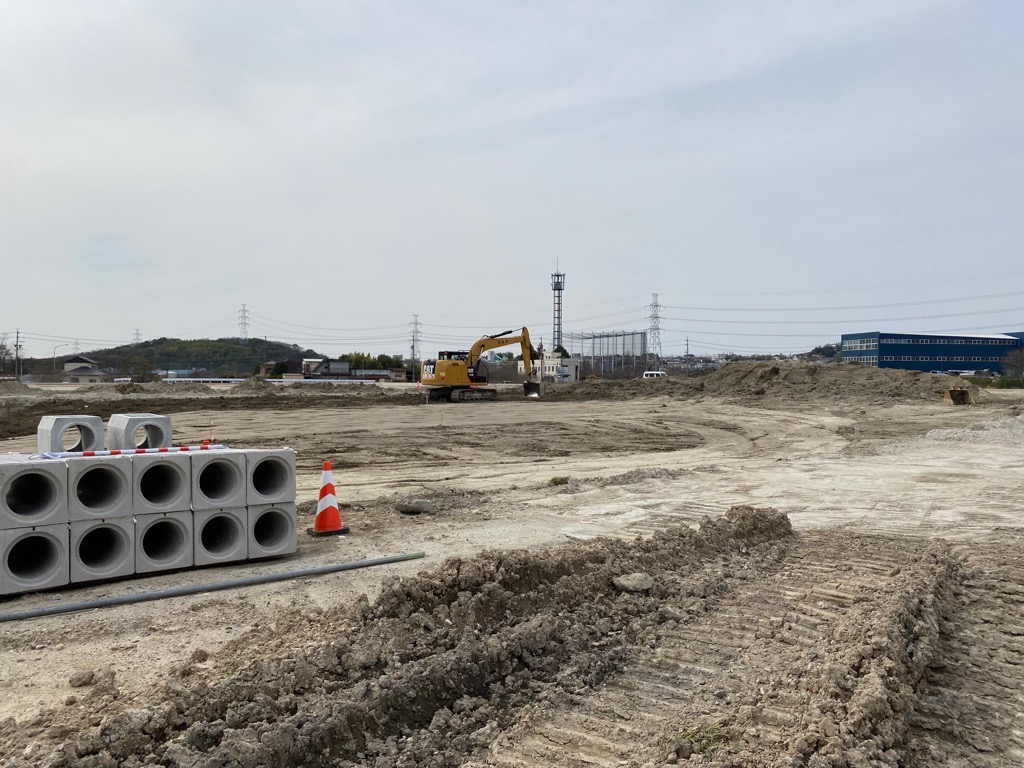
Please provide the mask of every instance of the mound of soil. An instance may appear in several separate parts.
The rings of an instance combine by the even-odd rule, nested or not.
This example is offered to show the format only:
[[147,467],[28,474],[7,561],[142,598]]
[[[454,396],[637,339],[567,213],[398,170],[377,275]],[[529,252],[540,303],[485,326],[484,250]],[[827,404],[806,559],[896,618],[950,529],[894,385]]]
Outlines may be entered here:
[[[718,520],[706,519],[698,532],[684,526],[629,545],[616,541],[585,542],[557,550],[489,552],[467,560],[453,559],[434,572],[392,581],[371,606],[365,599],[355,608],[335,609],[254,630],[265,647],[279,641],[278,632],[301,633],[310,641],[302,653],[255,663],[221,682],[189,684],[170,682],[163,702],[105,717],[101,724],[64,743],[46,763],[54,767],[83,765],[254,766],[455,766],[484,751],[502,729],[514,725],[525,706],[568,700],[579,691],[595,688],[628,659],[630,649],[670,616],[657,609],[667,597],[698,594],[715,603],[721,595],[700,568],[723,557],[765,557],[793,538],[789,520],[777,511],[737,507]],[[88,702],[75,703],[46,720],[80,728]],[[0,744],[9,755],[20,733],[17,723],[0,724]],[[624,575],[648,574],[637,590],[617,588]]]
[[279,392],[278,388],[273,384],[268,383],[264,379],[257,377],[253,377],[237,384],[231,387],[229,391],[233,394],[243,394],[247,395],[264,394],[275,394]]
[[706,375],[697,378],[671,377],[659,379],[604,379],[585,381],[567,385],[550,385],[544,397],[551,400],[630,399],[641,397],[664,397],[687,399],[707,395],[780,404],[819,401],[849,401],[877,404],[899,401],[941,400],[945,392],[952,388],[967,388],[975,398],[978,388],[967,382],[940,375],[897,369],[883,369],[853,364],[832,365],[787,361],[740,361],[729,363]]
[[0,381],[0,396],[9,395],[39,395],[38,391],[18,381]]

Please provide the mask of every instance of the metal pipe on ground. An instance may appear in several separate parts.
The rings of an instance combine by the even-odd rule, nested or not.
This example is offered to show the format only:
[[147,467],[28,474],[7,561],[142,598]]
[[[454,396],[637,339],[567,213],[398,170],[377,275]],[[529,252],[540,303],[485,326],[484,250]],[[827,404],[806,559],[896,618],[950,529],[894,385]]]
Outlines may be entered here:
[[57,615],[87,610],[200,594],[207,592],[267,584],[311,576],[316,576],[424,558],[425,552],[416,552],[298,570],[267,574],[226,581],[172,588],[166,590],[80,602],[0,614],[0,623],[26,619]]

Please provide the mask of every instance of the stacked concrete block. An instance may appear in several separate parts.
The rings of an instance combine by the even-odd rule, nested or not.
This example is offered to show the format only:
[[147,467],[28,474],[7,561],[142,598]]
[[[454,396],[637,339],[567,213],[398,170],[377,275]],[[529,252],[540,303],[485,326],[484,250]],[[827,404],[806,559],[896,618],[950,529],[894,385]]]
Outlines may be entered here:
[[190,454],[192,464],[191,505],[193,511],[201,511],[245,507],[247,499],[247,464],[245,451],[227,449],[195,452]]
[[191,509],[191,459],[186,452],[131,455],[133,486],[132,506],[135,519],[135,573],[148,573],[185,568],[194,566],[193,521]]
[[71,521],[70,526],[70,579],[72,583],[110,579],[132,575],[135,571],[135,522],[132,516],[109,519]]
[[69,531],[67,523],[24,528],[17,528],[0,531],[0,553],[3,567],[0,571],[0,594],[8,595],[63,586],[69,584]]
[[132,414],[112,414],[108,422],[107,429],[107,448],[113,450],[127,450],[153,448],[164,448],[172,446],[172,430],[170,417],[147,413],[134,413]]
[[182,511],[139,515],[135,517],[135,572],[141,574],[188,568],[194,566],[194,528],[193,513],[189,510]]
[[66,460],[68,471],[68,518],[70,525],[70,578],[73,583],[122,577],[135,573],[132,464],[126,456],[102,456],[98,457],[71,457]]
[[47,460],[33,461],[18,455],[0,456],[0,594],[13,594],[67,585],[69,580],[69,547],[67,481],[67,464],[62,461]]
[[247,466],[247,505],[256,505],[295,501],[295,491],[296,457],[294,450],[287,448],[279,449],[252,449],[245,451]]
[[68,464],[63,460],[32,460],[19,456],[0,457],[0,530],[46,525],[68,521]]
[[248,507],[248,559],[256,559],[279,556],[295,552],[297,548],[297,516],[296,505],[293,501],[275,504],[257,505]]
[[170,419],[152,414],[114,414],[104,430],[102,420],[92,416],[49,416],[42,419],[37,432],[39,455],[0,455],[0,595],[47,589],[71,584],[287,555],[297,550],[296,455],[288,448],[239,450],[226,448],[172,449]]
[[78,415],[74,416],[43,416],[37,428],[37,448],[39,453],[98,451],[104,449],[104,426],[101,418],[93,415]]
[[245,507],[238,508],[197,510],[193,513],[194,523],[194,560],[196,566],[206,566],[240,561],[248,559],[248,513]]

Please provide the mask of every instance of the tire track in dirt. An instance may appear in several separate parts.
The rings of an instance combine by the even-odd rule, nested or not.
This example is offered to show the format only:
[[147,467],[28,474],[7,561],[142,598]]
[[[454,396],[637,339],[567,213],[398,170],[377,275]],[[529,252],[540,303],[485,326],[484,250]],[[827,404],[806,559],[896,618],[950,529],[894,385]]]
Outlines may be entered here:
[[[522,725],[500,739],[483,765],[517,768],[548,766],[611,766],[671,763],[699,752],[727,752],[707,765],[802,765],[815,754],[876,758],[898,746],[904,726],[892,703],[899,695],[872,677],[867,667],[891,641],[906,635],[906,604],[920,597],[930,602],[949,577],[948,559],[919,554],[908,557],[906,542],[871,537],[811,535],[794,545],[774,572],[723,572],[725,594],[709,613],[687,616],[687,607],[667,608],[680,618],[661,627],[655,638],[597,692]],[[911,664],[905,684],[913,684]],[[906,642],[892,649],[899,656]]]
[[938,658],[929,666],[921,694],[922,702],[912,721],[914,740],[910,751],[911,764],[962,764],[985,768],[1024,764],[1024,688],[1022,684],[1024,655],[1024,558],[1020,553],[1020,533],[1015,544],[995,541],[984,545],[984,552],[972,547],[958,546],[965,559],[965,578],[954,593],[960,608],[941,625]]

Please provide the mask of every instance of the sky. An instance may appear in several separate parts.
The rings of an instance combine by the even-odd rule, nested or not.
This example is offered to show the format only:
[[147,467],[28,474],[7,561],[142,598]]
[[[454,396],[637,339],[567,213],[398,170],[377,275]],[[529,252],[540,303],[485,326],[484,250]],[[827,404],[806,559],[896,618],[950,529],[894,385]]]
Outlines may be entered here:
[[421,356],[467,346],[481,336],[523,326],[549,346],[553,330],[552,272],[564,272],[563,333],[567,348],[576,334],[658,327],[663,354],[801,352],[849,333],[871,330],[997,332],[1024,330],[1024,8],[1019,0],[690,1],[292,0],[103,0],[0,0],[0,335],[21,336],[24,356],[51,357],[158,338],[265,337],[334,356],[352,351],[409,355],[415,327]]

